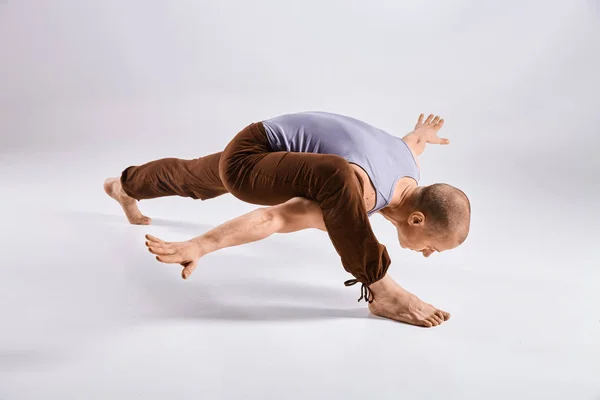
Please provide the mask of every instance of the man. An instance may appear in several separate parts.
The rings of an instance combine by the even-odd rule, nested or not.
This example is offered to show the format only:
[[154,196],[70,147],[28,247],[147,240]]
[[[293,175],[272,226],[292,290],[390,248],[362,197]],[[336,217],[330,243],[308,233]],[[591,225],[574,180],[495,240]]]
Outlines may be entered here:
[[126,168],[119,177],[106,180],[104,186],[105,192],[120,203],[129,221],[134,224],[150,224],[150,218],[142,215],[137,206],[139,200],[174,195],[205,200],[229,193],[245,202],[265,206],[228,222],[198,237],[185,242],[170,243],[146,234],[146,245],[160,262],[182,264],[182,278],[187,279],[195,269],[201,257],[216,250],[263,239],[274,233],[284,233],[314,228],[327,232],[346,270],[356,278],[345,282],[346,286],[362,283],[360,302],[364,298],[375,315],[426,327],[436,326],[449,319],[450,314],[424,302],[398,285],[387,273],[391,261],[385,247],[378,242],[371,229],[368,217],[377,211],[396,227],[401,247],[421,252],[425,256],[457,247],[467,238],[470,224],[470,202],[463,192],[444,183],[419,188],[419,156],[428,144],[449,144],[449,139],[439,138],[437,134],[445,121],[438,116],[420,116],[414,130],[400,139],[364,122],[342,115],[320,112],[305,112],[285,115],[249,125],[236,135],[224,151],[193,160],[167,158]]

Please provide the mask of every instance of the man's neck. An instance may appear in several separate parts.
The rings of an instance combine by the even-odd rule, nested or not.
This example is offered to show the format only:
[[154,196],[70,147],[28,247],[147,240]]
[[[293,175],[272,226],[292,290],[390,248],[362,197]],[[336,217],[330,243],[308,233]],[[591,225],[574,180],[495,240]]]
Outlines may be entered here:
[[407,211],[411,210],[410,201],[415,191],[418,187],[415,181],[409,178],[403,178],[397,184],[393,195],[389,205],[381,210],[380,213],[387,219],[395,225],[405,218]]

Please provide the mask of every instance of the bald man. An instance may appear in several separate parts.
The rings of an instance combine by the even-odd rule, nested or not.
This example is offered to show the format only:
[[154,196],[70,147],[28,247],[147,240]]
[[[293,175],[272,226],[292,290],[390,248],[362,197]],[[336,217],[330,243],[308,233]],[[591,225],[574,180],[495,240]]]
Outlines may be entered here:
[[365,122],[343,115],[321,112],[304,112],[284,115],[248,125],[236,135],[222,152],[191,160],[166,158],[126,168],[119,178],[106,179],[103,190],[121,205],[131,224],[150,224],[151,220],[139,211],[137,201],[166,196],[179,196],[205,200],[228,193],[248,203],[264,206],[221,225],[186,242],[167,242],[147,234],[146,245],[159,262],[181,264],[183,279],[189,278],[204,255],[220,249],[263,239],[275,233],[286,233],[309,229],[317,229],[327,232],[345,270],[353,276],[345,285],[361,284],[361,300],[365,300],[373,314],[403,322],[426,327],[437,326],[450,318],[450,314],[423,301],[397,284],[387,273],[391,261],[386,248],[378,242],[370,226],[369,217],[377,212],[396,227],[400,245],[429,257],[432,253],[450,250],[464,242],[469,232],[471,208],[468,198],[462,191],[444,183],[419,187],[420,167],[418,158],[428,144],[449,144],[449,140],[437,136],[445,120],[437,116],[421,114],[413,131],[401,138],[392,135]]

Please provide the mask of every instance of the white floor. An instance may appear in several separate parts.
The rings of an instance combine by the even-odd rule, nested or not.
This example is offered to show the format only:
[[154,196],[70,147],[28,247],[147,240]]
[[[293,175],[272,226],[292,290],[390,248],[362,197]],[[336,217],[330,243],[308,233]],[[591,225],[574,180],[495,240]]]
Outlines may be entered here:
[[[0,338],[0,399],[204,398],[209,399],[362,399],[366,398],[455,399],[600,399],[600,285],[596,237],[582,234],[582,222],[551,210],[565,209],[558,199],[534,198],[537,189],[519,189],[530,201],[528,207],[519,209],[517,197],[500,206],[502,194],[489,191],[483,182],[472,181],[467,189],[473,202],[473,231],[468,241],[457,250],[426,259],[397,247],[392,229],[380,217],[373,217],[374,228],[394,259],[390,273],[408,289],[453,314],[452,320],[438,328],[422,329],[372,317],[363,303],[356,302],[360,290],[342,286],[347,278],[325,234],[316,231],[276,236],[259,243],[228,249],[206,257],[190,282],[179,279],[179,268],[158,264],[145,249],[142,236],[147,232],[171,240],[182,240],[199,234],[218,223],[253,208],[228,196],[209,202],[170,198],[140,203],[143,210],[156,219],[152,227],[128,226],[118,208],[101,190],[102,179],[126,165],[124,151],[114,151],[111,162],[89,149],[85,154],[25,158],[16,154],[2,158],[2,258],[0,272],[2,331]],[[590,208],[592,199],[583,195],[571,200],[571,205]]]
[[[232,0],[179,2],[69,0],[0,2],[0,400],[107,399],[289,399],[600,400],[600,145],[598,104],[600,60],[599,1],[376,1],[309,0],[294,2]],[[422,159],[422,183],[447,182],[463,189],[473,201],[472,234],[461,248],[426,259],[398,247],[393,227],[376,215],[372,227],[393,258],[390,274],[409,290],[453,315],[451,320],[438,328],[423,329],[371,317],[364,303],[357,303],[359,287],[345,288],[346,274],[325,233],[314,231],[281,236],[208,255],[190,281],[181,281],[179,268],[158,263],[144,247],[145,232],[170,240],[186,240],[253,208],[229,196],[206,202],[169,198],[140,203],[143,211],[155,220],[151,227],[128,226],[118,206],[102,192],[102,180],[130,165],[161,157],[191,158],[218,151],[245,125],[260,118],[304,110],[334,111],[362,119],[399,136],[410,130],[420,112],[441,114],[446,120],[442,134],[452,140],[450,147],[428,147]]]

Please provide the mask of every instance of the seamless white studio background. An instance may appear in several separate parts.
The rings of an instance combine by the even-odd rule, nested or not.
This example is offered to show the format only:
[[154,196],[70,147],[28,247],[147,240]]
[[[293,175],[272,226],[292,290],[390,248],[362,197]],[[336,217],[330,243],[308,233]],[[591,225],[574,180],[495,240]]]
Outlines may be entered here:
[[[599,132],[600,8],[597,1],[411,2],[405,1],[177,1],[167,2],[66,0],[44,1],[0,1],[0,236],[0,399],[129,398],[392,399],[600,399],[600,260],[598,256],[600,187]],[[401,137],[411,129],[419,113],[438,113],[447,120],[442,133],[453,142],[447,147],[428,147],[422,158],[422,183],[447,182],[464,190],[473,202],[472,234],[461,248],[426,259],[398,247],[392,226],[376,215],[372,226],[394,260],[389,273],[410,291],[453,314],[453,318],[439,328],[426,330],[369,317],[366,306],[356,303],[357,291],[341,285],[348,277],[325,234],[311,231],[282,236],[208,255],[190,282],[181,281],[178,270],[156,263],[143,247],[143,233],[182,241],[254,208],[227,195],[208,203],[168,197],[139,204],[156,223],[149,227],[127,226],[118,206],[102,193],[101,182],[128,166],[163,157],[193,158],[218,151],[246,124],[278,114],[306,110],[334,111],[360,118]]]

